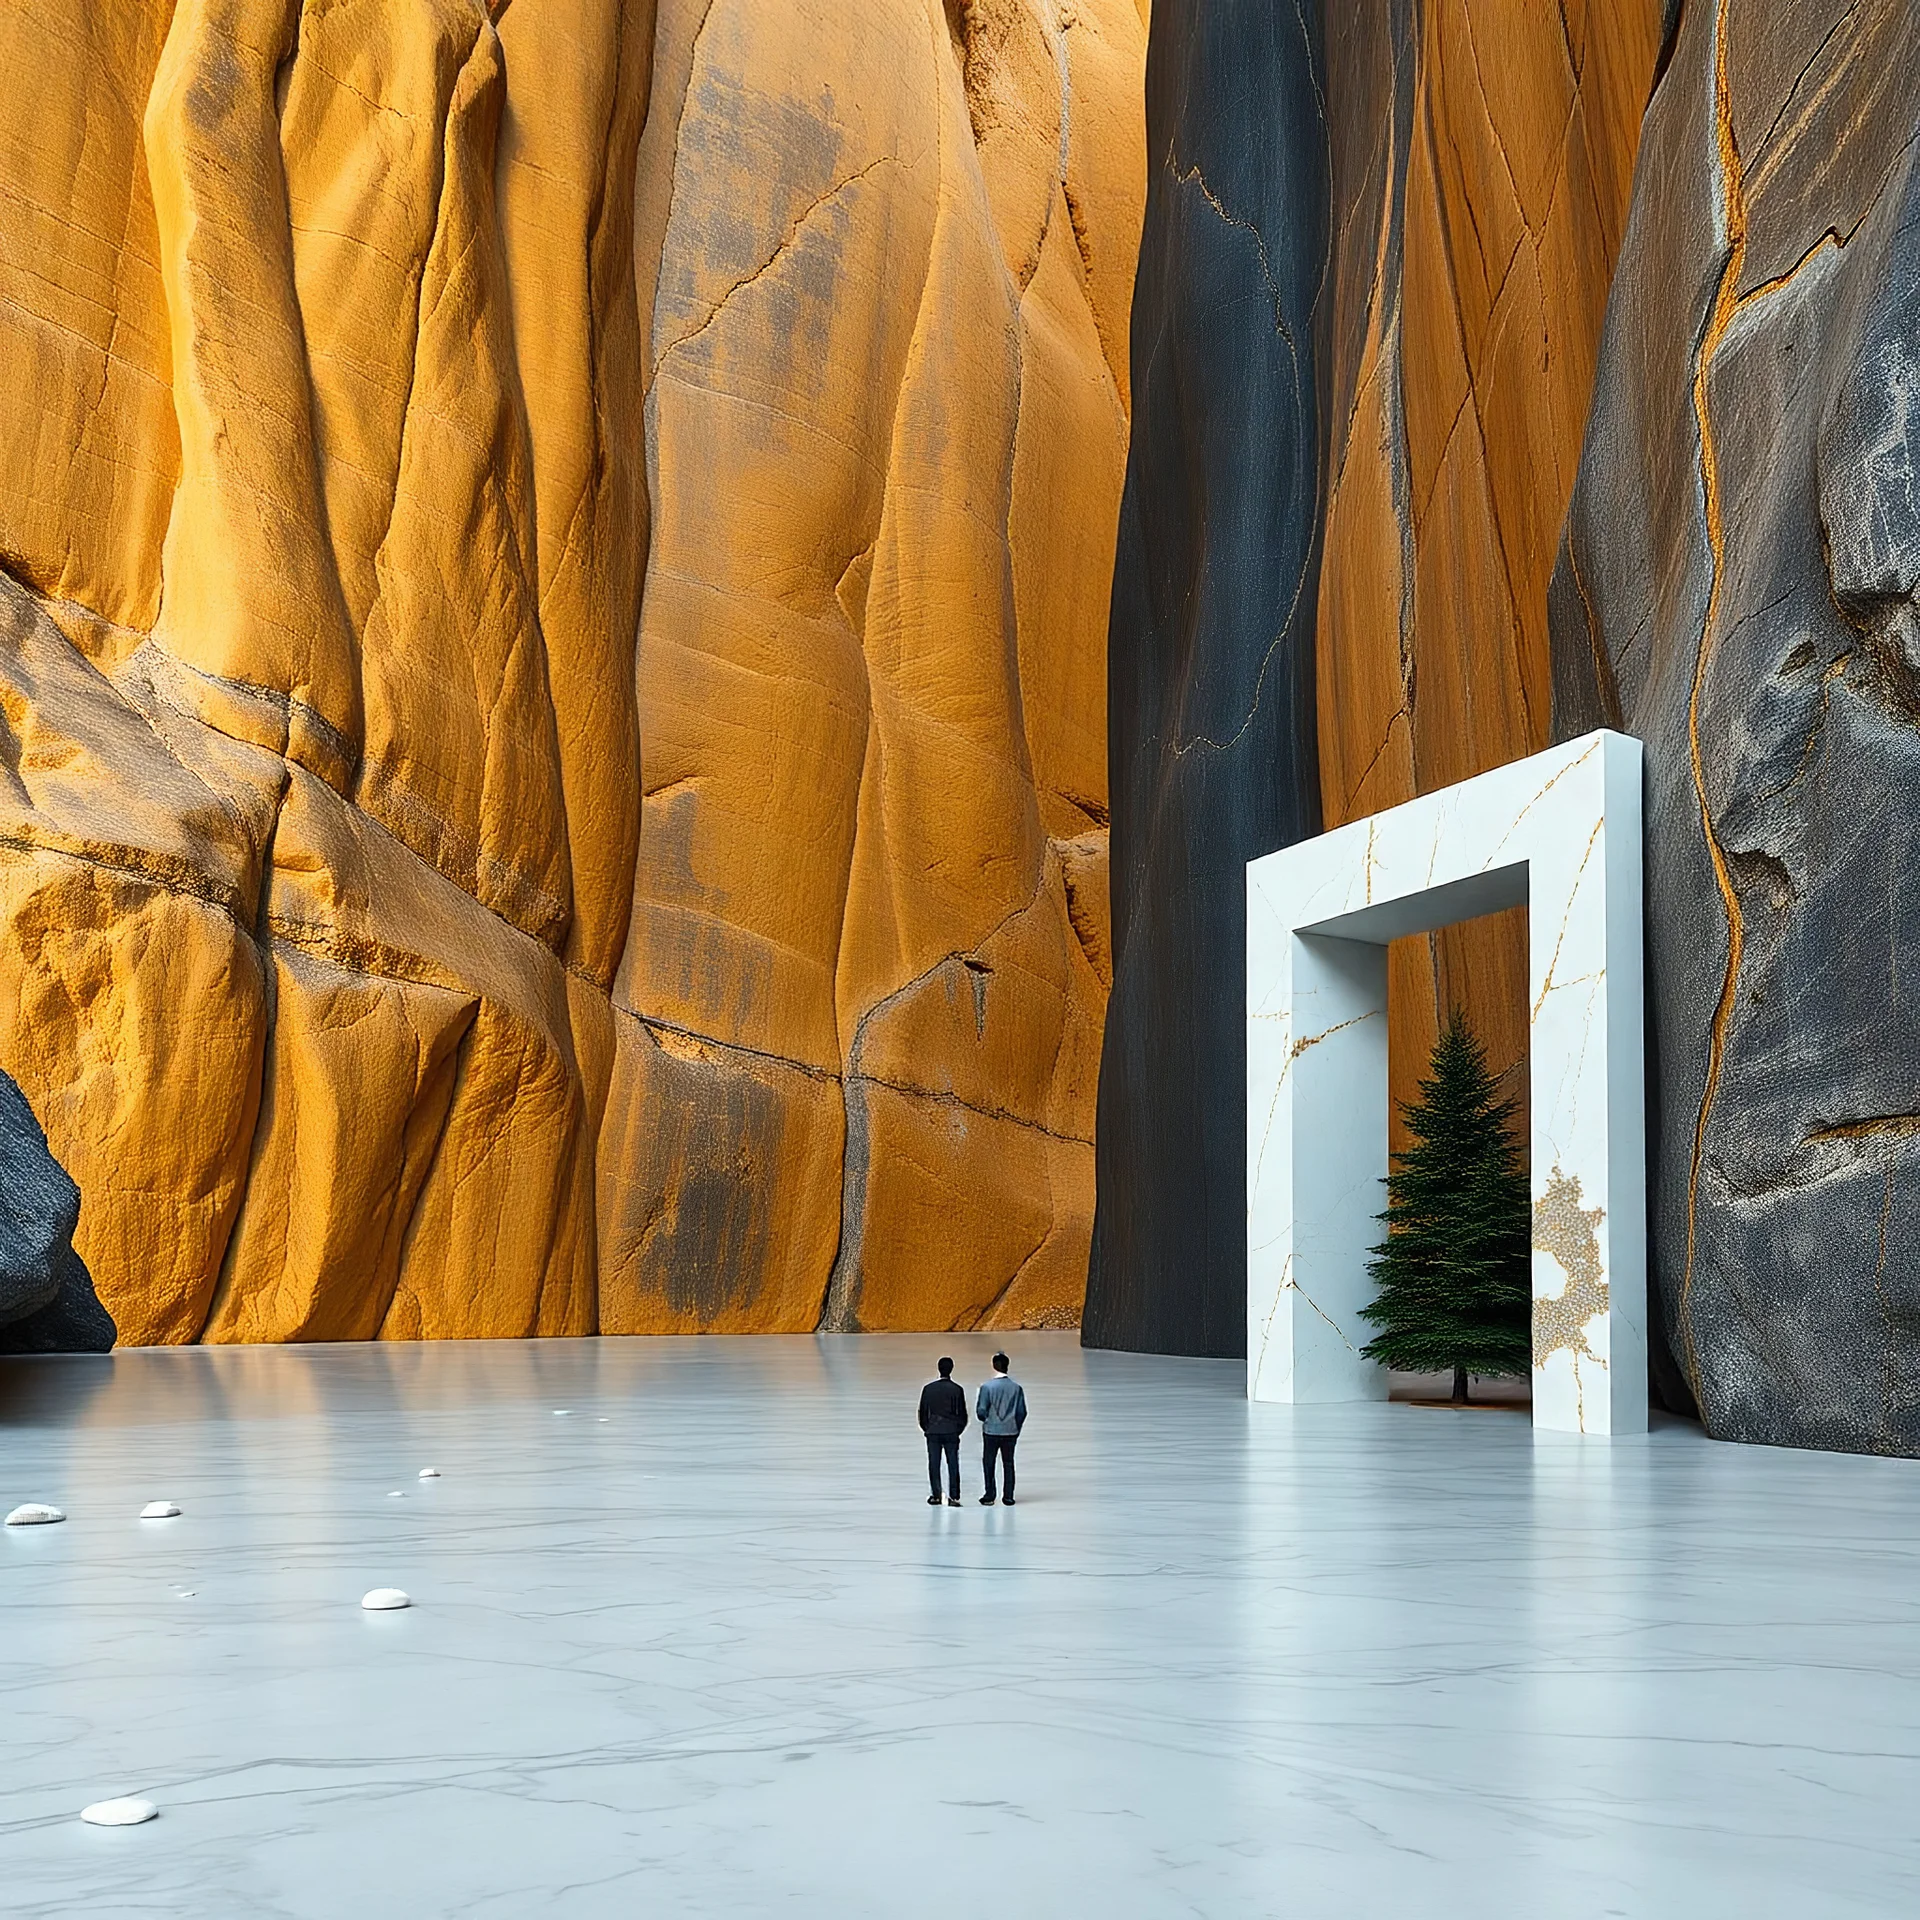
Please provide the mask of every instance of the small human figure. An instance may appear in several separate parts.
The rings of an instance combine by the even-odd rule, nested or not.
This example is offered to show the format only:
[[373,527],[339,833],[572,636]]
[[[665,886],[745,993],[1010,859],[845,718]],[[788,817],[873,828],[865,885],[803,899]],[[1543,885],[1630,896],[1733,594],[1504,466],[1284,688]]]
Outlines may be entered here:
[[938,1364],[939,1378],[924,1385],[919,1403],[919,1424],[926,1437],[930,1487],[928,1504],[937,1506],[941,1502],[940,1461],[943,1454],[946,1461],[949,1505],[959,1506],[959,1438],[969,1421],[964,1390],[951,1379],[954,1363],[950,1357],[942,1357]]
[[1009,1377],[1010,1360],[1004,1352],[993,1355],[994,1377],[983,1383],[977,1397],[977,1413],[983,1428],[983,1462],[985,1489],[980,1505],[993,1505],[996,1499],[996,1459],[1004,1463],[1004,1493],[1001,1504],[1014,1505],[1015,1474],[1014,1459],[1015,1444],[1028,1413],[1023,1388]]

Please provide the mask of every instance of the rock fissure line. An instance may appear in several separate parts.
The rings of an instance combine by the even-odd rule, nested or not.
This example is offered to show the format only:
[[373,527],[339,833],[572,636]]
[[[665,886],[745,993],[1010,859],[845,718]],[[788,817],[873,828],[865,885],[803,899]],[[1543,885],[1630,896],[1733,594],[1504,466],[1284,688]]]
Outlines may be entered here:
[[[1777,148],[1773,140],[1782,120],[1793,106],[1808,75],[1839,31],[1853,22],[1859,10],[1856,2],[1840,10],[1784,94],[1772,121],[1755,146],[1756,164],[1754,186],[1761,189],[1772,170],[1774,153],[1789,149],[1793,143],[1786,140]],[[1845,70],[1843,63],[1821,81],[1797,115],[1792,132],[1800,131]]]
[[[816,1320],[819,1331],[855,1331],[861,1278],[862,1213],[870,1170],[868,1118],[863,1100],[843,1098],[840,1233]],[[930,225],[914,315],[889,415],[886,466],[871,546],[876,555],[886,530],[905,394],[925,325],[942,213],[937,211]],[[860,654],[867,718],[860,779],[863,800],[869,771],[880,754],[863,620]],[[925,974],[883,998],[857,1019],[842,1056],[846,1077],[854,1078],[867,1021]],[[939,98],[948,39],[941,31],[944,15],[928,19],[927,53],[933,97]],[[943,207],[948,169],[945,117],[941,112],[935,134],[936,207]],[[836,975],[848,949],[848,920],[853,891],[850,878],[842,893],[834,956]],[[861,809],[857,809],[849,872],[857,867],[862,852]],[[884,790],[885,757],[879,757],[877,778]]]
[[1184,170],[1180,170],[1170,147],[1167,164],[1178,184],[1196,186],[1207,203],[1222,222],[1249,234],[1253,239],[1273,310],[1275,332],[1284,341],[1293,362],[1296,398],[1299,390],[1298,348],[1285,313],[1282,294],[1273,272],[1264,234],[1254,222],[1230,212],[1208,183],[1198,162]]
[[655,368],[656,378],[670,356],[690,345],[713,325],[737,294],[769,273],[792,248],[815,215],[883,166],[902,164],[898,156],[884,153],[820,194],[791,220],[773,252],[761,265],[728,286],[696,327],[672,340],[660,353]]

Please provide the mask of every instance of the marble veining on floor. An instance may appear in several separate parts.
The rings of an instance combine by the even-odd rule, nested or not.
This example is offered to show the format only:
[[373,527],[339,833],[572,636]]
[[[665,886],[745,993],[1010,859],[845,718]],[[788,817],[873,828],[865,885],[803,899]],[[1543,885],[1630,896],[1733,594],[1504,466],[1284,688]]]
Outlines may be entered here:
[[[930,1905],[997,1916],[1890,1915],[1920,1903],[1920,1464],[1712,1445],[1679,1424],[1606,1444],[1535,1432],[1514,1412],[1248,1404],[1241,1365],[1082,1353],[1069,1334],[1011,1343],[1032,1407],[1015,1510],[978,1507],[976,1434],[963,1441],[966,1505],[928,1509],[914,1397],[942,1349],[973,1389],[992,1345],[976,1337],[617,1341],[168,1351],[0,1366],[0,1505],[52,1500],[65,1525],[0,1530],[0,1905],[17,1915],[313,1916],[907,1915]],[[83,1804],[130,1793],[157,1801],[158,1820],[123,1830],[82,1825]],[[360,1595],[391,1584],[414,1596],[407,1612],[363,1613]],[[151,1499],[177,1500],[180,1519],[140,1522]]]

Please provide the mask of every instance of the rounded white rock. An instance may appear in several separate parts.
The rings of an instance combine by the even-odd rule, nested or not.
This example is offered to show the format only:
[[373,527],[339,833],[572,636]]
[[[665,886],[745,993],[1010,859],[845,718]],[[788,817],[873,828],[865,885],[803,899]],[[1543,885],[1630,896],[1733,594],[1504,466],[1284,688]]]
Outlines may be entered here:
[[433,1466],[421,1469],[417,1477],[421,1480],[425,1480],[442,1477],[439,1470]]
[[64,1511],[54,1506],[30,1501],[15,1508],[6,1515],[5,1524],[9,1526],[24,1526],[63,1522],[66,1518]]
[[114,1827],[138,1825],[154,1819],[159,1811],[154,1802],[143,1798],[129,1797],[106,1800],[91,1804],[81,1810],[80,1819],[92,1825]]
[[411,1604],[409,1595],[400,1588],[376,1588],[365,1594],[360,1604],[363,1610],[374,1611],[407,1609]]
[[166,1519],[181,1516],[182,1510],[178,1505],[169,1501],[160,1500],[151,1502],[144,1506],[139,1517],[144,1520]]

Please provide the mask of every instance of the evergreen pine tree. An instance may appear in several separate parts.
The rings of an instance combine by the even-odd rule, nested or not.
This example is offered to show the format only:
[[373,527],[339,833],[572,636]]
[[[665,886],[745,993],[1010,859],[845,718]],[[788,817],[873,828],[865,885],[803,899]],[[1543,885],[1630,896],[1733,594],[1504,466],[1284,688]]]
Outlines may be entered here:
[[1467,1375],[1520,1376],[1531,1370],[1530,1192],[1527,1171],[1509,1130],[1516,1106],[1498,1099],[1483,1049],[1457,1006],[1437,1041],[1420,1099],[1402,1107],[1414,1145],[1394,1155],[1383,1222],[1389,1231],[1368,1266],[1379,1292],[1363,1315],[1380,1331],[1363,1351],[1381,1364],[1412,1371],[1452,1370],[1455,1403],[1467,1400]]

